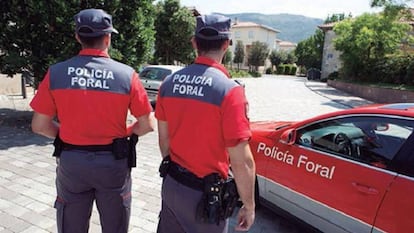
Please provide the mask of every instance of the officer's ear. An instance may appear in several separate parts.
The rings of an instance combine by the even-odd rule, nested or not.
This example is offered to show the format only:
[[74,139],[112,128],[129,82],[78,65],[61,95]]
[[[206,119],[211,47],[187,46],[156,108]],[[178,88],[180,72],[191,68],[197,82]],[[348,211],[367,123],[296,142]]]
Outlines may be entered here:
[[107,35],[106,33],[103,39],[104,45],[109,48],[111,44],[111,34],[108,33]]
[[75,32],[75,37],[78,43],[82,44],[78,34],[76,33]]
[[194,36],[192,36],[191,40],[192,46],[196,51],[197,49],[197,44]]
[[223,43],[221,47],[222,51],[226,51],[229,47],[230,45],[231,47],[232,41],[233,40],[226,40],[225,43]]

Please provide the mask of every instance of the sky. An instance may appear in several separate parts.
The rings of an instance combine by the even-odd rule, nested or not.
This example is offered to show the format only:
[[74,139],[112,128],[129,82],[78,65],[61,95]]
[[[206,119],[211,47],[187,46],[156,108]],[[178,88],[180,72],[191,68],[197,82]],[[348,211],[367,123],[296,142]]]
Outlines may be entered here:
[[330,15],[334,14],[343,13],[347,16],[350,12],[354,16],[358,16],[366,12],[368,13],[372,13],[381,11],[381,8],[370,8],[370,0],[180,0],[181,6],[195,6],[198,11],[202,14],[206,14],[216,12],[225,14],[238,13],[251,13],[274,14],[286,13],[306,16],[314,18],[325,19]]

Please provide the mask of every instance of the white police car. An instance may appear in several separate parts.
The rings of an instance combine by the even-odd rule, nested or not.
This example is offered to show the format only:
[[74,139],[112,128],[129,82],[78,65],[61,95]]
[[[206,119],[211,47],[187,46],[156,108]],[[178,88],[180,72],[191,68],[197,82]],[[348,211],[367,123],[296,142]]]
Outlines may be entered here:
[[144,68],[139,74],[139,76],[144,87],[146,89],[149,100],[150,101],[152,106],[155,106],[157,96],[159,88],[164,79],[169,75],[183,68],[182,66],[168,65],[149,65]]

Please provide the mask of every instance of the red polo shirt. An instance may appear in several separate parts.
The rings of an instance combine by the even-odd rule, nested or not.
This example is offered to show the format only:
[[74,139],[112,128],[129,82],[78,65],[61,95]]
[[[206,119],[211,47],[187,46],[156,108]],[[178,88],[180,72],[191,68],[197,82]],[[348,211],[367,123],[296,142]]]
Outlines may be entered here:
[[[99,145],[110,144],[114,138],[127,137],[126,121],[128,110],[136,117],[142,116],[150,113],[152,109],[149,103],[145,90],[142,85],[136,72],[131,68],[125,65],[112,60],[106,52],[100,50],[90,49],[85,49],[80,51],[78,56],[59,64],[61,68],[64,72],[58,77],[53,77],[56,84],[51,88],[51,69],[49,69],[37,92],[30,105],[36,112],[50,116],[56,116],[60,124],[59,134],[63,141],[71,144],[80,145]],[[131,71],[129,77],[123,77],[128,73],[116,72],[112,72],[111,67],[115,67],[121,71],[127,69]],[[122,84],[118,83],[122,80]]]
[[226,148],[236,146],[240,141],[249,139],[251,135],[248,119],[246,115],[246,108],[247,102],[243,88],[230,79],[227,70],[220,64],[206,57],[197,57],[195,63],[177,72],[166,79],[161,86],[157,101],[157,105],[155,115],[157,119],[168,123],[168,131],[170,139],[170,151],[171,159],[201,178],[211,173],[218,172],[224,177],[228,176],[229,158]]

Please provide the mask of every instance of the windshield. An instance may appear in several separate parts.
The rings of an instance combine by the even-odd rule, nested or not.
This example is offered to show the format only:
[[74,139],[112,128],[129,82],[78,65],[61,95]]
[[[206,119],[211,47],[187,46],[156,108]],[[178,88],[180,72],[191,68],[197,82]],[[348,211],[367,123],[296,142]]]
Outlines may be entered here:
[[167,75],[171,74],[171,70],[159,68],[149,67],[150,68],[145,68],[139,75],[141,79],[155,80],[159,81],[163,81]]

